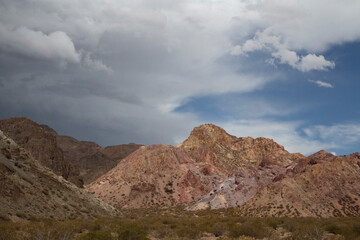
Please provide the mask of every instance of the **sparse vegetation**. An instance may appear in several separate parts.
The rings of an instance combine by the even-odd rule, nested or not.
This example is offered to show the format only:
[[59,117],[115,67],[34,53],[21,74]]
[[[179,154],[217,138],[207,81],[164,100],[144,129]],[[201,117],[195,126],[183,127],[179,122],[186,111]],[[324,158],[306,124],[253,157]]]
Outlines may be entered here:
[[255,218],[238,216],[234,209],[190,212],[184,211],[178,208],[170,209],[143,209],[123,211],[125,217],[121,218],[108,219],[60,221],[39,219],[20,223],[14,223],[7,221],[0,221],[0,240],[30,239],[75,240],[115,240],[180,239],[200,239],[205,236],[211,236],[215,239],[223,240],[238,239],[250,240],[255,239],[285,239],[289,240],[304,239],[360,239],[360,218],[278,218]]

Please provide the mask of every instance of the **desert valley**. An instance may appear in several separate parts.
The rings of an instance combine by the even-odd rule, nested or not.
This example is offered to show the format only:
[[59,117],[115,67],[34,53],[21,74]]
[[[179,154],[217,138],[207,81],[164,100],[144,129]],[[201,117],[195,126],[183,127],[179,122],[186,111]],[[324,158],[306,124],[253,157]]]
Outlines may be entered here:
[[[49,126],[39,124],[25,118],[0,119],[0,174],[0,199],[1,239],[221,239],[231,238],[238,239],[264,238],[270,239],[357,239],[360,235],[360,153],[338,156],[321,150],[309,156],[289,152],[271,139],[232,136],[221,128],[211,124],[205,124],[194,128],[187,139],[177,146],[159,144],[144,146],[133,143],[106,147],[102,147],[93,142],[80,141],[68,136],[61,136]],[[62,226],[65,234],[60,234],[56,226]],[[66,233],[69,226],[77,226]],[[262,229],[259,233],[254,228]]]

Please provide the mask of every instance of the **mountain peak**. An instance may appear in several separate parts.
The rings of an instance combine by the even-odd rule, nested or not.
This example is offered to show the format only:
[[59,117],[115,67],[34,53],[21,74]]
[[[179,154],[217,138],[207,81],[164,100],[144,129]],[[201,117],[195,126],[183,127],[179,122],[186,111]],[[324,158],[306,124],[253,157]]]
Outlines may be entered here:
[[190,134],[190,136],[182,143],[176,147],[181,148],[187,151],[191,151],[192,150],[200,147],[203,145],[210,145],[210,146],[214,145],[218,143],[223,143],[228,144],[236,140],[236,137],[229,134],[223,129],[213,124],[204,124],[194,128]]
[[224,129],[212,124],[205,124],[194,128],[187,139],[177,147],[191,154],[197,161],[204,162],[211,162],[219,167],[231,172],[235,168],[247,165],[258,165],[265,160],[268,163],[274,163],[286,166],[299,159],[305,157],[300,154],[291,154],[284,149],[285,148],[271,139],[265,138],[240,137],[238,138],[227,133]]

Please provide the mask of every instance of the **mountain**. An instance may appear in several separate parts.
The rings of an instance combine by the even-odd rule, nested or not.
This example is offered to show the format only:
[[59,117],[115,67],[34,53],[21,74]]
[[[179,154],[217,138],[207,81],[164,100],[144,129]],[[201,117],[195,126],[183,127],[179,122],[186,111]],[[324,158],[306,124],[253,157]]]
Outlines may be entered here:
[[80,187],[93,181],[117,165],[120,160],[141,146],[133,143],[107,147],[103,148],[94,142],[84,141],[80,141],[74,138],[67,136],[59,136],[55,130],[45,125],[40,125],[26,118],[12,118],[8,119],[0,120],[0,128],[5,134],[13,139],[18,144],[29,152],[33,158],[39,160],[42,165],[49,168],[57,174],[62,176],[67,180],[72,182]]
[[[91,184],[87,186],[88,191],[107,202],[119,207],[130,208],[169,206],[186,206],[198,203],[196,206],[188,208],[195,209],[233,207],[238,206],[254,196],[258,190],[266,186],[275,178],[294,166],[301,159],[306,157],[300,154],[292,154],[288,152],[280,145],[269,139],[263,138],[237,138],[226,133],[223,129],[211,124],[207,124],[194,128],[188,139],[176,147],[171,146],[157,145],[142,147],[122,160],[117,166]],[[239,181],[245,186],[241,190]],[[234,194],[236,190],[240,194]]]
[[127,208],[138,208],[186,205],[199,198],[207,192],[211,190],[213,185],[222,178],[221,174],[209,164],[205,163],[197,163],[184,151],[175,147],[158,144],[159,145],[144,146],[123,159],[117,166],[91,184],[87,186],[87,190],[105,201],[118,207]]
[[79,188],[74,184],[55,174],[49,169],[45,167],[32,157],[33,154],[28,153],[25,149],[20,147],[10,138],[6,136],[0,130],[0,215],[0,219],[13,221],[37,219],[42,218],[51,218],[59,220],[82,218],[88,218],[118,216],[119,212],[111,206],[94,197],[83,189]]
[[67,180],[79,186],[83,186],[83,180],[80,176],[80,171],[77,166],[64,159],[63,153],[57,144],[57,133],[49,127],[45,125],[40,125],[26,118],[12,118],[8,119],[0,120],[0,130],[2,130],[5,135],[11,138],[19,145],[25,149],[33,158],[38,160],[42,165],[50,169]]
[[134,151],[138,149],[141,145],[136,144],[132,143],[113,146],[109,146],[104,148],[93,142],[85,141],[80,141],[74,138],[67,136],[57,136],[57,142],[58,146],[62,149],[64,155],[64,159],[68,161],[77,166],[80,170],[80,175],[84,182],[85,185],[94,181],[99,177],[104,174],[117,165],[120,161],[122,159]]
[[252,200],[242,206],[240,210],[241,214],[253,216],[300,216],[304,217],[312,216],[317,217],[360,216],[360,178],[360,153],[357,153],[345,156],[334,156],[324,151],[320,151],[304,160],[293,169],[289,171],[283,176],[259,191]]
[[271,139],[260,137],[261,138],[242,137],[238,138],[229,134],[221,128],[212,124],[205,124],[198,127],[195,127],[188,138],[177,147],[189,153],[194,158],[198,161],[203,161],[210,162],[218,167],[230,173],[234,170],[244,166],[259,166],[260,163],[277,165],[285,167],[302,158],[304,158],[304,156],[298,153],[292,154],[286,151],[283,146],[279,145]]

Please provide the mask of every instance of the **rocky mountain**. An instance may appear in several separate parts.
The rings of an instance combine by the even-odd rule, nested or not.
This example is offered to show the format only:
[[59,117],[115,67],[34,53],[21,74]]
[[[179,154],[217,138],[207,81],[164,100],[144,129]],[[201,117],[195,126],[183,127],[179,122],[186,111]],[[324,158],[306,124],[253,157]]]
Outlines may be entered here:
[[334,156],[324,151],[321,151],[311,156],[310,156],[280,178],[259,191],[254,198],[241,207],[240,212],[243,214],[253,216],[312,216],[316,217],[351,216],[360,216],[360,178],[360,152],[346,156]]
[[93,142],[85,141],[80,141],[74,138],[66,136],[59,136],[56,131],[45,125],[40,125],[26,118],[12,118],[8,119],[0,120],[0,128],[3,132],[31,154],[32,157],[40,161],[40,163],[49,168],[57,174],[62,176],[67,180],[72,182],[80,187],[93,181],[117,165],[120,160],[142,146],[133,143],[114,146],[104,148]]
[[[222,129],[209,123],[195,128],[187,139],[176,147],[163,145],[140,146],[135,144],[112,146],[104,148],[92,142],[79,141],[71,137],[60,136],[52,129],[23,118],[5,120],[0,120],[0,128],[15,138],[24,149],[18,147],[12,140],[1,135],[0,182],[0,194],[5,197],[0,200],[0,218],[9,218],[13,219],[37,217],[74,218],[76,213],[83,217],[101,215],[108,211],[113,212],[109,206],[98,201],[62,178],[52,173],[47,167],[71,181],[84,178],[86,183],[86,190],[108,203],[120,208],[140,208],[182,206],[189,210],[213,209],[237,207],[239,214],[253,216],[319,216],[323,217],[340,216],[360,216],[360,165],[360,153],[343,156],[335,156],[323,150],[307,157],[297,153],[289,153],[282,146],[267,138],[236,137],[228,134]],[[46,211],[39,209],[43,204]],[[15,201],[14,208],[9,205]],[[104,207],[99,210],[98,204]]]
[[177,147],[160,145],[142,147],[124,159],[114,168],[94,182],[87,186],[88,190],[105,201],[119,207],[130,208],[187,205],[194,203],[187,208],[195,209],[233,207],[242,205],[256,194],[258,190],[268,185],[274,178],[286,173],[287,169],[293,168],[304,156],[300,154],[292,154],[288,152],[281,146],[269,139],[263,138],[237,138],[226,133],[223,129],[211,124],[206,124],[195,128],[187,139]]
[[207,192],[211,190],[214,185],[218,184],[223,177],[213,166],[207,163],[197,163],[184,151],[175,147],[162,145],[158,145],[144,146],[124,159],[114,168],[91,184],[87,186],[87,190],[107,202],[121,208],[137,208],[156,207],[186,205],[199,198]]
[[229,134],[219,127],[212,124],[205,124],[198,127],[195,127],[188,138],[177,147],[189,153],[193,158],[200,162],[209,162],[229,173],[231,173],[240,167],[249,166],[259,166],[260,164],[275,165],[286,167],[304,157],[304,156],[298,153],[294,154],[287,152],[284,147],[269,139],[261,137],[260,138],[242,137],[238,138]]
[[72,163],[77,166],[80,170],[80,175],[86,185],[94,181],[99,177],[107,172],[118,164],[120,160],[127,156],[134,151],[138,149],[141,145],[136,144],[132,143],[113,146],[109,146],[104,148],[93,142],[85,141],[80,141],[74,138],[66,136],[57,136],[57,142],[58,146],[62,149],[64,155],[64,159]]
[[12,118],[8,119],[0,120],[0,128],[4,133],[6,135],[13,139],[17,144],[25,149],[33,158],[38,160],[43,166],[47,167],[67,180],[79,186],[83,186],[83,181],[80,175],[80,170],[72,163],[64,159],[63,153],[57,144],[57,134],[54,130],[47,126],[38,124],[26,118]]
[[[45,167],[32,157],[33,154],[28,153],[25,149],[20,147],[10,138],[6,136],[0,130],[0,219],[16,221],[43,218],[51,218],[60,220],[82,218],[106,217],[119,215],[119,212],[111,206],[94,197],[83,189],[79,188],[62,177],[55,174],[49,169]],[[37,130],[33,132],[37,135]],[[30,145],[35,147],[37,145]]]

